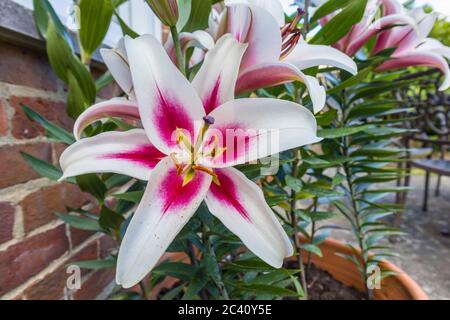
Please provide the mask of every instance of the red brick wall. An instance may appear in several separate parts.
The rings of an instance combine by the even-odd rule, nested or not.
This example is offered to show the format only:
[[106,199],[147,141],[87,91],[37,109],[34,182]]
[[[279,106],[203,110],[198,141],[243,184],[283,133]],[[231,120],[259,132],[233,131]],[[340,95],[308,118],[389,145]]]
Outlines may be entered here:
[[[95,299],[113,282],[114,275],[112,271],[83,272],[81,290],[71,291],[66,288],[66,280],[71,275],[66,273],[67,264],[74,261],[95,259],[100,258],[111,243],[100,235],[69,228],[56,218],[53,212],[64,212],[66,207],[76,207],[88,204],[94,200],[73,185],[53,182],[36,174],[21,157],[20,151],[24,151],[37,157],[57,164],[62,147],[46,138],[42,129],[36,124],[28,120],[20,107],[20,103],[26,104],[50,120],[71,131],[73,122],[66,114],[64,86],[54,75],[47,61],[46,54],[0,42],[0,233],[0,299]],[[101,96],[105,98],[115,91],[110,89]]]

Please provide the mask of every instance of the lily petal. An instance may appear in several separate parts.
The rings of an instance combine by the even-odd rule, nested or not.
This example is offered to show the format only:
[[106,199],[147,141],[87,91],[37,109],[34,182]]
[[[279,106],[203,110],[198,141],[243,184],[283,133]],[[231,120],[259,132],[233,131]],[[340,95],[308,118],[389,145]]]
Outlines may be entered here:
[[445,77],[444,81],[439,89],[439,90],[444,91],[450,87],[450,69],[447,61],[442,56],[437,53],[417,50],[410,52],[406,53],[393,57],[389,60],[385,62],[376,69],[380,71],[401,68],[412,66],[427,66],[437,68],[441,70]]
[[73,131],[76,140],[79,140],[84,129],[91,124],[95,122],[104,118],[111,117],[115,117],[134,120],[139,120],[140,118],[138,106],[135,102],[125,99],[119,98],[115,98],[110,100],[99,103],[90,107],[79,116],[75,123]]
[[202,119],[205,114],[201,100],[189,82],[174,65],[160,43],[152,35],[145,35],[135,39],[126,38],[126,45],[141,118],[142,123],[149,138],[156,147],[162,152],[170,154],[176,145],[176,138],[174,134],[177,129],[187,130],[193,140],[196,135],[194,122]]
[[249,98],[231,101],[214,110],[210,115],[216,120],[206,133],[205,140],[205,151],[214,143],[220,148],[226,148],[220,155],[218,154],[213,158],[205,156],[199,160],[205,167],[219,168],[228,167],[252,161],[296,147],[317,142],[322,140],[316,136],[317,126],[314,115],[308,110],[300,105],[292,102],[281,100],[262,98],[253,99]]
[[409,16],[405,14],[396,14],[384,17],[377,20],[365,29],[366,30],[356,37],[349,43],[347,47],[346,52],[349,56],[353,56],[374,36],[385,28],[396,25],[401,24],[405,24],[411,31],[412,36],[417,37],[418,31],[415,20]]
[[279,60],[281,51],[282,41],[280,29],[276,21],[268,11],[256,6],[235,5],[228,8],[228,30],[238,41],[249,44],[242,60],[241,67],[242,71],[257,64],[275,61]]
[[306,75],[295,66],[286,62],[277,62],[273,63],[267,63],[256,65],[250,68],[248,68],[240,74],[236,87],[236,93],[237,95],[255,90],[261,88],[265,88],[295,81],[299,81],[304,83],[308,89],[309,95],[313,104],[314,112],[316,113],[322,110],[325,105],[326,99],[326,91],[316,78]]
[[329,46],[319,45],[311,45],[302,39],[290,55],[284,61],[289,62],[297,67],[301,70],[322,65],[327,66],[331,66],[343,69],[352,74],[357,74],[357,65],[350,57],[338,50]]
[[285,24],[285,16],[283,6],[279,0],[225,0],[225,5],[227,6],[239,4],[243,4],[256,6],[264,9],[272,15],[275,19],[280,27]]
[[151,143],[142,129],[134,129],[126,132],[106,132],[93,137],[80,140],[68,147],[63,153],[60,158],[60,164],[64,174],[61,180],[70,177],[91,173],[117,173],[122,174],[143,180],[148,180],[152,169],[165,155],[158,151]]
[[100,49],[101,55],[106,65],[117,83],[122,90],[128,95],[134,98],[133,89],[133,85],[131,73],[128,61],[127,53],[125,48],[124,39],[122,38],[115,49]]
[[183,186],[183,178],[177,174],[177,169],[168,156],[160,162],[154,169],[150,178],[152,182],[148,184],[141,202],[129,225],[119,250],[117,267],[116,282],[126,288],[132,287],[142,279],[155,265],[176,236],[193,215],[203,200],[209,188],[212,179],[210,175],[197,171],[194,177],[187,185]]
[[193,81],[192,84],[202,100],[205,111],[208,114],[217,107],[229,101],[234,99],[234,92],[242,57],[246,49],[247,45],[238,42],[231,35],[227,34],[220,38],[214,48],[207,53],[203,64]]
[[[199,30],[192,33],[186,32],[180,33],[179,38],[183,54],[185,55],[187,50],[191,47],[195,47],[204,50],[211,50],[214,46],[214,40],[210,34],[202,30]],[[169,56],[174,64],[178,63],[177,62],[176,52],[173,40],[170,36],[164,46]]]
[[385,16],[393,14],[397,14],[402,13],[403,9],[403,6],[396,0],[384,0],[382,1],[383,7],[383,15]]
[[267,263],[276,268],[282,267],[283,259],[293,255],[293,248],[291,242],[270,208],[266,203],[263,193],[259,187],[253,182],[246,178],[244,174],[234,168],[218,169],[216,172],[220,186],[212,182],[209,193],[206,196],[206,203],[211,213],[217,217],[229,230],[238,236],[247,247],[251,251]]

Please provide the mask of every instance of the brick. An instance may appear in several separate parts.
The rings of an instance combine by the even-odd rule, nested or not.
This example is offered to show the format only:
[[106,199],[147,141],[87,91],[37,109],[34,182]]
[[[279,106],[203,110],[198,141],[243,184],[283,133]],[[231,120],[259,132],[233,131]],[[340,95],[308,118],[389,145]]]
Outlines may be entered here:
[[59,143],[54,143],[53,146],[55,157],[54,161],[54,165],[59,166],[59,160],[62,154],[67,147],[66,145]]
[[1,45],[2,58],[0,60],[0,81],[12,84],[19,85],[41,89],[48,91],[57,91],[58,80],[48,63],[45,53],[36,52],[28,49],[24,49],[2,42]]
[[109,236],[105,235],[99,239],[100,249],[100,258],[104,259],[108,257],[111,251],[117,248],[118,248],[118,242],[113,239]]
[[58,102],[46,99],[39,98],[23,97],[12,96],[8,100],[10,105],[15,111],[12,121],[12,133],[15,138],[22,139],[28,139],[43,135],[45,131],[42,126],[28,118],[22,109],[21,104],[25,104],[48,120],[70,131],[72,130],[74,122],[67,114],[64,102]]
[[51,163],[52,155],[51,145],[47,143],[37,143],[35,144],[13,145],[15,146],[8,145],[0,147],[0,171],[2,174],[0,181],[0,188],[8,187],[17,184],[26,182],[40,177],[26,162],[21,156],[20,151],[22,151],[32,155],[35,157]]
[[110,283],[114,281],[115,271],[112,269],[102,269],[104,270],[99,270],[90,275],[88,279],[82,283],[81,289],[76,291],[73,296],[75,300],[92,300],[96,298]]
[[43,188],[32,193],[27,196],[19,203],[22,207],[24,226],[25,233],[28,233],[36,228],[44,225],[56,219],[55,212],[66,212],[66,206],[74,208],[79,208],[93,200],[88,194],[81,192],[79,188],[75,185],[64,183]]
[[68,240],[65,234],[65,226],[62,225],[55,228],[28,238],[17,244],[10,246],[6,250],[0,251],[0,296],[8,292],[23,283],[28,279],[41,271],[53,261],[63,255],[68,249]]
[[67,283],[67,279],[71,274],[67,274],[67,267],[71,262],[89,260],[93,260],[97,258],[97,246],[95,242],[86,247],[61,266],[51,273],[45,276],[45,278],[35,282],[24,291],[26,298],[30,300],[58,300],[64,298],[64,293]]
[[71,239],[72,247],[76,247],[77,246],[95,234],[95,232],[82,230],[70,227],[70,235]]
[[0,136],[4,136],[7,135],[8,127],[7,122],[7,118],[6,111],[3,104],[1,100],[0,101]]
[[4,202],[0,202],[0,244],[10,240],[13,238],[14,217],[15,213],[15,209],[10,203]]

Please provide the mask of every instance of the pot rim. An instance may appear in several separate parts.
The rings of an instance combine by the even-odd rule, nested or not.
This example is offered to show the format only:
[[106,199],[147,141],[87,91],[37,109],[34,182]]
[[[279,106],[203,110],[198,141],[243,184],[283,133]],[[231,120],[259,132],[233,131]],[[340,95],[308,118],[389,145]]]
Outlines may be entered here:
[[[383,264],[384,268],[396,273],[390,277],[395,277],[402,286],[407,290],[410,295],[412,300],[429,300],[428,295],[424,291],[420,285],[414,280],[404,271],[392,263],[386,260],[382,260],[381,264]],[[332,238],[328,238],[318,246],[326,245],[332,248],[337,252],[352,253],[351,249],[347,246],[341,241]],[[302,235],[298,235],[303,243],[307,239]]]

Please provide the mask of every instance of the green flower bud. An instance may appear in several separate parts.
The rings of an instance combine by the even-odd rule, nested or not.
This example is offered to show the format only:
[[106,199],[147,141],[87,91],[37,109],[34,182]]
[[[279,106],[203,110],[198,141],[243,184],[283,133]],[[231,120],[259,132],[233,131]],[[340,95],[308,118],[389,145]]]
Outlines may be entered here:
[[162,23],[171,27],[175,26],[178,21],[179,17],[178,6],[176,0],[147,0],[147,2],[154,13],[160,19]]

